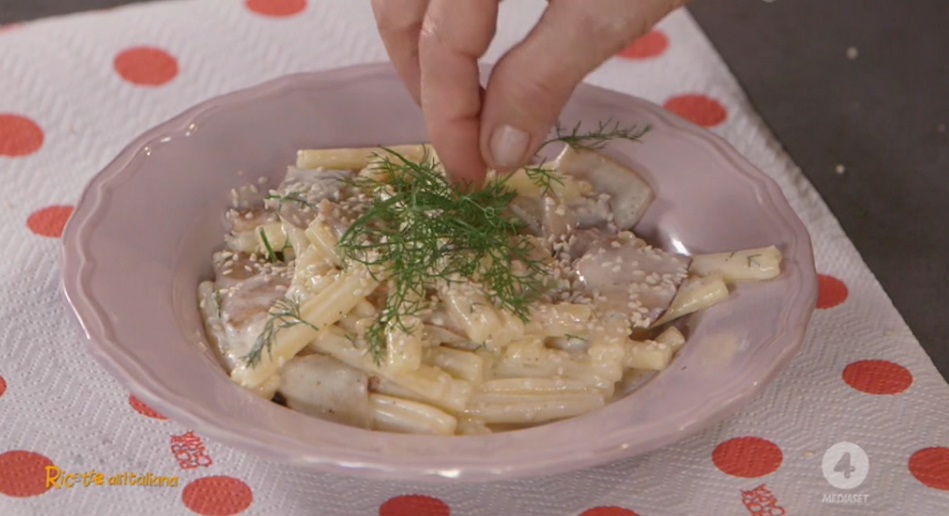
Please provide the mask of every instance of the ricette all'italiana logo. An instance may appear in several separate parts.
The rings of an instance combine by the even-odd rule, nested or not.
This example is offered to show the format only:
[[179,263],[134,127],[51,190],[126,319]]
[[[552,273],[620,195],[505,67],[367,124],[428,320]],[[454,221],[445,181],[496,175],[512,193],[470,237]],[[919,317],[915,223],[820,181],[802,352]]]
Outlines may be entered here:
[[125,472],[110,474],[93,469],[85,472],[67,472],[56,466],[46,466],[46,487],[57,489],[70,489],[78,487],[103,487],[107,486],[140,487],[178,487],[179,481],[178,476],[163,476],[150,473],[143,473]]

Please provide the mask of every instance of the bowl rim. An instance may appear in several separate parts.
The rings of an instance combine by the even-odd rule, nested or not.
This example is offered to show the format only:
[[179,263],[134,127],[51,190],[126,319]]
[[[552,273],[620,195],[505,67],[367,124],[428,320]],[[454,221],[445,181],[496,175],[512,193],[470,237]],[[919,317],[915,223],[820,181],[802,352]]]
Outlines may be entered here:
[[[588,445],[582,454],[550,453],[532,456],[532,462],[495,464],[487,460],[455,469],[450,461],[423,460],[393,465],[382,454],[373,461],[353,461],[338,450],[315,457],[265,445],[247,429],[243,432],[222,428],[215,419],[167,389],[160,380],[153,378],[122,346],[107,322],[106,312],[89,293],[88,283],[93,271],[90,249],[83,245],[84,235],[93,230],[109,199],[108,185],[119,179],[135,157],[164,135],[179,134],[194,121],[219,110],[275,96],[283,90],[329,82],[367,80],[394,72],[388,63],[369,63],[328,70],[290,74],[203,101],[139,135],[87,184],[63,233],[62,284],[65,296],[86,335],[87,348],[97,362],[138,398],[175,422],[200,430],[206,437],[255,454],[267,449],[268,458],[329,471],[351,473],[360,469],[359,476],[424,480],[482,481],[542,476],[555,467],[560,471],[579,469],[651,451],[680,440],[733,415],[761,393],[801,349],[817,300],[817,280],[811,236],[784,196],[779,184],[745,158],[725,139],[676,116],[646,100],[586,83],[576,88],[612,101],[634,104],[683,136],[687,136],[705,143],[748,182],[788,230],[801,267],[801,282],[787,303],[797,310],[785,310],[772,339],[784,339],[788,343],[768,362],[728,381],[730,397],[717,404],[704,403],[686,418],[673,418],[671,430],[655,433],[630,450],[616,432]],[[433,437],[397,436],[406,440]],[[442,439],[476,439],[472,437],[447,437]],[[542,425],[526,431],[535,431],[549,425]],[[284,438],[287,445],[297,441]]]

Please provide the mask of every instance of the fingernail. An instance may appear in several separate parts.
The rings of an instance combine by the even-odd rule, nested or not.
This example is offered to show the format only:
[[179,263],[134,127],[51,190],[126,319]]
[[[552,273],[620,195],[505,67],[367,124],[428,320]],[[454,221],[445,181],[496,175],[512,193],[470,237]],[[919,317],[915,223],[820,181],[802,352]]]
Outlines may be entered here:
[[530,142],[530,136],[524,131],[508,125],[504,125],[496,129],[493,133],[490,142],[490,149],[493,160],[498,168],[512,168],[521,164],[524,159],[526,153]]

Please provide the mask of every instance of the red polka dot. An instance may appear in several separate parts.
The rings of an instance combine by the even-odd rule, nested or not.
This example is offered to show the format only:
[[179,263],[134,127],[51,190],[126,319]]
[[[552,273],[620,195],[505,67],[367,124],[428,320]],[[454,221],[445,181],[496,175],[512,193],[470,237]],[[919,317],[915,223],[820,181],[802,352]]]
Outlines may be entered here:
[[390,499],[381,505],[379,509],[379,516],[449,516],[451,512],[447,504],[436,498],[419,495],[408,495],[395,497]]
[[45,456],[29,451],[14,450],[0,454],[0,493],[15,497],[30,497],[45,493],[51,487],[47,487],[47,467],[53,466],[53,462]]
[[619,56],[628,59],[647,59],[656,57],[665,52],[669,45],[668,37],[662,32],[657,30],[653,30],[635,41],[625,49],[619,53]]
[[130,395],[128,401],[130,405],[135,411],[144,416],[160,420],[168,420],[163,416],[155,411],[134,396]]
[[909,461],[908,466],[911,473],[916,479],[928,487],[945,491],[949,491],[949,448],[941,447],[932,447],[919,450],[912,455]]
[[849,364],[844,370],[842,375],[845,382],[853,388],[863,393],[879,395],[889,395],[901,393],[910,387],[913,381],[912,374],[903,366],[884,360],[865,360]]
[[0,113],[0,157],[23,157],[34,153],[42,147],[44,140],[44,134],[42,130],[34,121],[20,115]]
[[755,478],[770,474],[776,471],[783,461],[783,455],[779,447],[770,441],[756,437],[739,437],[724,442],[718,445],[713,452],[712,459],[717,468],[731,476],[747,478]]
[[295,15],[305,10],[307,4],[306,0],[246,0],[245,4],[248,9],[253,12],[261,15],[273,17],[287,17]]
[[182,492],[182,500],[185,506],[196,513],[205,516],[227,516],[240,513],[248,508],[253,503],[253,492],[247,484],[240,480],[226,476],[211,476],[197,479],[189,483]]
[[160,86],[169,82],[177,76],[179,70],[177,61],[173,56],[161,49],[150,47],[138,47],[128,49],[122,52],[115,58],[114,65],[115,69],[120,76],[130,83],[140,86]]
[[74,210],[72,206],[51,206],[42,209],[31,214],[27,220],[27,226],[36,235],[52,238],[57,238],[61,237],[65,227]]
[[828,275],[818,274],[818,298],[816,307],[819,309],[827,309],[835,307],[845,302],[848,297],[849,293],[848,287],[840,280]]
[[704,127],[713,127],[723,122],[727,118],[727,113],[723,105],[715,100],[709,97],[701,95],[682,95],[668,99],[664,105],[667,110],[697,125]]
[[5,380],[1,375],[0,377],[0,397],[1,397],[5,394],[7,387],[7,385]]
[[609,506],[611,507],[597,507],[584,511],[580,516],[639,516],[633,511],[628,509]]

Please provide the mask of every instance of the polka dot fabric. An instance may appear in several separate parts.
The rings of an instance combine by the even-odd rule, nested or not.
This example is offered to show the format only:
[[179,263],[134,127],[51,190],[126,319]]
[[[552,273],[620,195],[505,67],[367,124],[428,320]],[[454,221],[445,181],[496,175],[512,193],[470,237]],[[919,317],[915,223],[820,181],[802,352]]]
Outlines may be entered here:
[[39,210],[31,214],[25,223],[34,235],[50,238],[57,238],[61,237],[66,224],[73,211],[73,207],[69,206],[50,206]]
[[268,17],[282,18],[296,16],[306,9],[307,4],[307,0],[246,0],[245,4],[248,10],[255,14]]
[[129,83],[137,86],[158,87],[166,84],[174,79],[178,74],[178,64],[176,58],[162,49],[149,47],[136,47],[121,51],[115,59],[114,64],[115,71],[121,78]]
[[669,45],[668,37],[660,30],[652,30],[635,41],[618,54],[622,58],[633,60],[643,60],[657,58],[661,56],[667,49]]
[[0,454],[0,493],[10,497],[26,498],[41,495],[50,489],[45,480],[47,467],[54,467],[53,462],[43,455],[29,451],[17,450],[12,450]]
[[134,396],[130,395],[128,399],[129,405],[133,410],[144,417],[163,421],[167,419]]
[[243,512],[250,507],[253,502],[253,493],[250,487],[242,481],[228,476],[216,476],[196,479],[185,486],[182,492],[182,502],[189,509],[195,513],[205,516],[227,516]]
[[379,516],[448,516],[452,513],[450,507],[444,502],[438,499],[429,496],[415,495],[405,495],[392,498],[383,503],[379,508]]
[[[0,514],[308,515],[455,516],[612,516],[706,514],[944,514],[949,500],[949,390],[828,210],[751,109],[740,88],[686,11],[680,10],[604,64],[588,78],[594,84],[644,97],[682,118],[722,136],[779,183],[812,234],[819,273],[819,297],[804,350],[755,401],[739,413],[684,440],[643,457],[563,475],[467,486],[372,482],[313,473],[255,459],[170,420],[112,379],[87,353],[82,332],[62,298],[59,274],[60,238],[85,184],[135,136],[202,100],[286,74],[386,59],[368,2],[284,0],[192,0],[188,2],[158,2],[31,23],[0,31],[0,178],[0,240],[9,244],[0,265],[0,496]],[[120,486],[57,488],[46,481],[57,470],[63,474],[100,472],[107,477],[128,474],[176,477],[177,485],[165,487]],[[502,22],[486,60],[495,61],[537,17],[545,1],[501,2]],[[857,456],[824,456],[832,445],[845,441],[861,446],[870,468],[862,484],[850,490],[836,489],[822,474],[822,463],[830,460],[830,471],[861,467]],[[867,495],[859,506],[825,501],[846,495]]]
[[735,477],[748,478],[756,478],[771,474],[778,470],[783,460],[783,455],[779,447],[772,442],[758,437],[741,437],[728,440],[716,446],[712,454],[712,459],[715,465],[721,472]]
[[37,123],[29,118],[22,115],[5,113],[0,115],[0,157],[16,158],[30,155],[40,150],[44,141],[44,133]]

